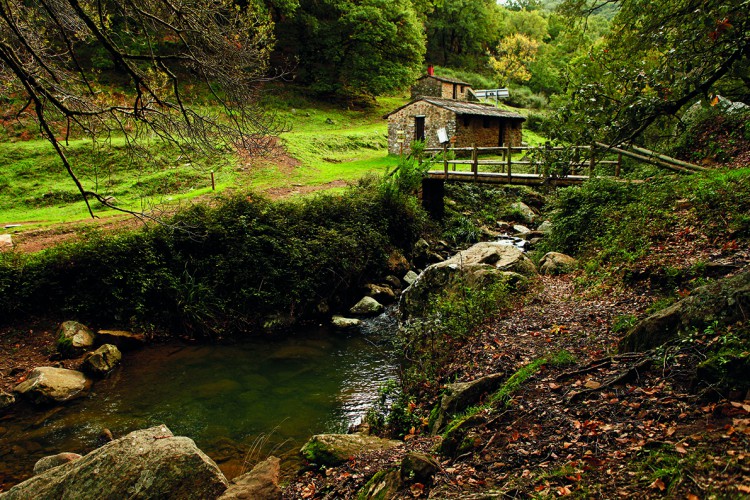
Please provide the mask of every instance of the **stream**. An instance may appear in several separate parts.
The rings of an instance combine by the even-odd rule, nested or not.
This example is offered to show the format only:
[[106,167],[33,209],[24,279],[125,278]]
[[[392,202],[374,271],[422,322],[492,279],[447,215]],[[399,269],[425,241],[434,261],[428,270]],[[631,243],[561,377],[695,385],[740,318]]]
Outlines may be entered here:
[[61,406],[41,410],[19,406],[0,420],[0,487],[6,488],[31,476],[34,463],[41,457],[65,451],[83,454],[95,448],[102,429],[109,429],[116,439],[131,431],[164,423],[174,434],[192,438],[200,449],[214,459],[229,479],[246,471],[256,461],[272,453],[282,458],[282,468],[293,469],[298,463],[298,451],[312,434],[330,432],[346,432],[347,428],[360,422],[369,406],[377,399],[379,385],[398,376],[395,357],[372,332],[348,333],[320,328],[298,331],[281,339],[254,339],[229,345],[187,345],[174,343],[147,347],[137,351],[124,353],[122,364],[106,379],[96,382],[89,395]]

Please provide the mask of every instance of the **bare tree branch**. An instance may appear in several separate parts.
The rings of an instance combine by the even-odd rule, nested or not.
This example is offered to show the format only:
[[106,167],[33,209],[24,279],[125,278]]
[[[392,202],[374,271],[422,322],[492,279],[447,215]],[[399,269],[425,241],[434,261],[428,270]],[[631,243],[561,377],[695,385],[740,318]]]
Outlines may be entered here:
[[[111,208],[130,213],[127,209],[115,208],[105,195],[85,186],[79,179],[59,137],[66,138],[88,136],[96,143],[122,136],[133,153],[142,154],[141,143],[155,138],[176,148],[180,157],[216,161],[234,153],[261,155],[267,153],[274,137],[286,128],[274,116],[263,112],[256,104],[262,85],[269,80],[268,59],[273,43],[270,22],[236,6],[232,0],[101,0],[0,0],[0,78],[9,83],[13,97],[26,103],[17,112],[17,117],[28,117],[37,121],[42,134],[50,143],[93,214],[87,199],[92,198]],[[92,64],[92,53],[113,67],[122,82],[120,92],[114,97],[110,87],[98,83],[97,71]]]

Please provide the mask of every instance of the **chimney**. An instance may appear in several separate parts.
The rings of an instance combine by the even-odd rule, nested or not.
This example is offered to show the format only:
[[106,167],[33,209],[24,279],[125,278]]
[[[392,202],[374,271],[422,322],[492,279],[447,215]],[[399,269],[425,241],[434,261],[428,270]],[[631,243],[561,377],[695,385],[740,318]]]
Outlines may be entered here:
[[430,76],[434,76],[434,69],[433,65],[429,64],[427,68],[427,74]]

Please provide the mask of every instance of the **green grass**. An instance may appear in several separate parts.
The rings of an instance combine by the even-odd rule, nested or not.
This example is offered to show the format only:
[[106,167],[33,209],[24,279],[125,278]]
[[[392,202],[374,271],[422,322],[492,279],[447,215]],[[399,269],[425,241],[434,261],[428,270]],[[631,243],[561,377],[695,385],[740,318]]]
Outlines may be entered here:
[[[115,198],[118,206],[132,210],[163,203],[174,203],[211,192],[210,169],[205,165],[189,165],[177,159],[178,155],[167,147],[155,145],[151,149],[152,158],[146,160],[132,157],[126,149],[124,139],[115,138],[109,148],[95,150],[89,140],[70,140],[66,153],[84,188]],[[0,224],[24,223],[25,228],[42,226],[55,223],[87,219],[88,213],[75,186],[49,143],[43,140],[0,144],[0,163],[3,167],[0,177]],[[92,206],[100,217],[118,215],[117,211],[109,209],[92,200]]]
[[[344,183],[354,183],[367,174],[381,174],[397,165],[398,157],[387,155],[387,122],[382,116],[409,100],[406,95],[379,98],[373,107],[365,109],[344,109],[337,105],[310,100],[296,87],[279,87],[275,93],[264,98],[263,106],[291,128],[280,135],[280,142],[286,152],[286,157],[242,160],[228,156],[219,164],[188,164],[175,149],[156,142],[149,145],[150,158],[146,160],[132,157],[127,151],[124,138],[113,137],[110,147],[93,148],[90,140],[82,139],[69,141],[66,153],[85,189],[115,197],[118,207],[138,211],[156,206],[181,204],[235,189],[288,194],[306,193],[314,189],[341,189]],[[88,212],[76,188],[50,145],[41,139],[24,141],[6,135],[6,142],[0,142],[0,225],[24,224],[15,231],[89,219]],[[118,216],[122,214],[92,202],[96,215],[102,218]],[[524,131],[524,141],[535,144],[543,140],[536,133]],[[211,191],[211,171],[214,171],[216,194]]]

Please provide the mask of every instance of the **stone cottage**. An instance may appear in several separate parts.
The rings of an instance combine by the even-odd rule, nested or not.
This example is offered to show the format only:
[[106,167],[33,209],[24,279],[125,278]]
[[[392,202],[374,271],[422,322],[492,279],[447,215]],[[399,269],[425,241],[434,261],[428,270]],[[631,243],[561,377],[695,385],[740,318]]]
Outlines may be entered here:
[[[451,147],[471,147],[474,143],[477,147],[520,146],[522,139],[522,124],[525,119],[522,115],[497,108],[493,105],[432,97],[420,97],[384,116],[388,121],[388,149],[390,154],[400,154],[403,144],[403,153],[408,154],[412,140],[425,140],[427,148],[441,147],[438,137],[438,130],[445,129]],[[403,143],[398,141],[403,137]]]
[[472,99],[471,84],[456,79],[434,75],[430,67],[427,75],[420,77],[411,88],[411,98],[416,99],[420,97],[434,97],[466,101]]

